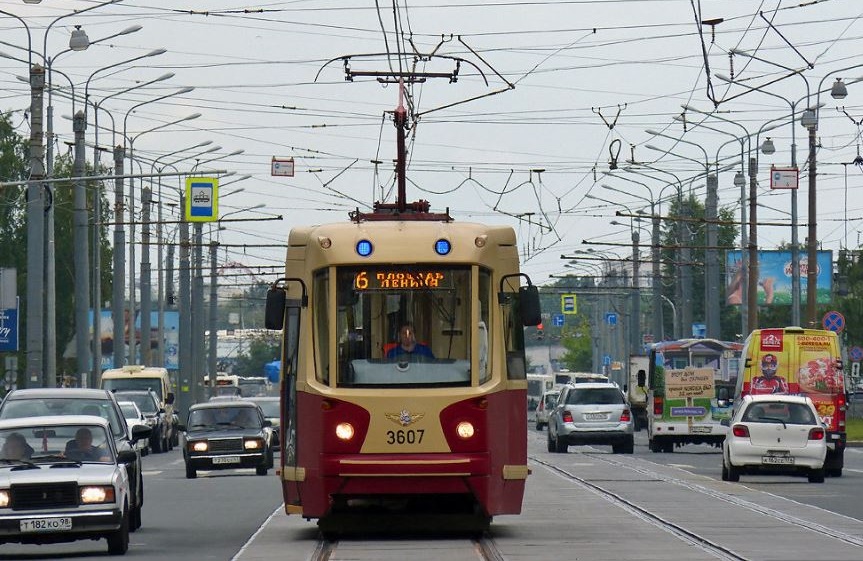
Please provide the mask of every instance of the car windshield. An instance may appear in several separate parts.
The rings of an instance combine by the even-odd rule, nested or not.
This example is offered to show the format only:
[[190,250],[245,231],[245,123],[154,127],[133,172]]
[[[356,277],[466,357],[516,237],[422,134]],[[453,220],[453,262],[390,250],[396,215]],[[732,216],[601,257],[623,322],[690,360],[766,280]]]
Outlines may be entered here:
[[261,408],[263,413],[265,417],[270,418],[276,418],[280,416],[279,405],[279,400],[270,400],[266,401],[254,401]]
[[128,419],[139,419],[139,412],[136,406],[133,402],[120,402],[120,406],[125,418]]
[[807,425],[812,425],[817,424],[814,413],[807,405],[800,403],[774,402],[756,402],[750,404],[743,416],[742,420],[746,422],[765,423],[783,423]]
[[189,430],[226,429],[262,428],[261,420],[255,409],[248,407],[210,407],[197,409],[190,411],[188,427]]
[[21,463],[56,463],[66,461],[88,463],[112,463],[116,460],[106,430],[100,425],[65,424],[40,425],[37,418],[34,423],[14,428],[0,429],[0,464]]
[[125,400],[131,401],[135,403],[143,414],[148,416],[158,414],[158,406],[151,394],[147,393],[134,394],[130,393],[116,392],[116,396]]
[[129,378],[103,379],[102,384],[103,388],[110,390],[114,390],[118,391],[125,390],[151,390],[155,392],[159,399],[162,399],[161,393],[162,391],[162,382],[160,378],[152,378],[137,377]]
[[597,404],[621,404],[625,403],[622,393],[615,388],[577,388],[570,391],[567,397],[567,404],[574,405]]
[[103,399],[92,398],[58,397],[39,398],[31,397],[24,399],[6,399],[0,409],[0,419],[13,419],[38,416],[67,415],[94,415],[107,420],[115,438],[126,436],[127,429],[125,419],[121,419],[116,409],[107,397]]

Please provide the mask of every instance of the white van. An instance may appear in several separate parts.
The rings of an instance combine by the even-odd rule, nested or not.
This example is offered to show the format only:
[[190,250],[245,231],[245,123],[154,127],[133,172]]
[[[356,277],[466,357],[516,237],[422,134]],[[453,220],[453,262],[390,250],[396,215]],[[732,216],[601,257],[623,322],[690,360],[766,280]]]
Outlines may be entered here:
[[[140,365],[128,365],[123,367],[105,370],[102,374],[101,388],[111,391],[138,390],[152,390],[157,396],[160,402],[160,406],[165,410],[165,417],[170,420],[174,418],[174,395],[169,374],[166,368]],[[177,439],[176,428],[172,425],[168,438],[175,443]],[[164,449],[168,449],[167,445]]]

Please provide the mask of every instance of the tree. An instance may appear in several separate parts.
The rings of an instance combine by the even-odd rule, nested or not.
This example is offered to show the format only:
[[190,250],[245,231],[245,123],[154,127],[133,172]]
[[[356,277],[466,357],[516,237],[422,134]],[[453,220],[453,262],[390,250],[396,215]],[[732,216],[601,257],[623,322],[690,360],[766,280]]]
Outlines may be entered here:
[[[691,193],[680,201],[672,200],[669,205],[668,217],[683,217],[682,221],[674,218],[665,222],[661,236],[663,269],[662,277],[668,281],[662,281],[662,294],[672,301],[676,299],[674,284],[679,277],[679,257],[676,249],[680,244],[682,228],[689,228],[690,259],[688,264],[692,266],[692,316],[696,321],[705,319],[705,274],[707,227],[705,205]],[[718,246],[725,249],[718,250],[720,278],[726,278],[725,252],[739,246],[736,240],[740,229],[734,217],[734,208],[720,208],[718,214]],[[740,307],[726,305],[726,283],[720,282],[720,337],[724,340],[738,340],[740,333]],[[669,313],[664,315],[664,330],[668,333],[672,332],[673,319]],[[690,326],[682,326],[684,335],[689,332]]]
[[[18,186],[0,187],[0,241],[0,267],[17,269],[17,293],[23,298],[26,293],[26,186]],[[16,133],[12,126],[12,113],[2,113],[0,117],[0,181],[10,182],[26,180],[28,163],[27,154],[27,145],[24,139]],[[26,316],[19,313],[19,334],[26,333]],[[23,343],[17,356],[19,364],[23,364],[24,356]]]
[[274,360],[278,360],[280,356],[280,347],[279,332],[265,332],[258,336],[251,339],[248,352],[241,352],[237,359],[234,373],[243,376],[264,376],[264,365]]

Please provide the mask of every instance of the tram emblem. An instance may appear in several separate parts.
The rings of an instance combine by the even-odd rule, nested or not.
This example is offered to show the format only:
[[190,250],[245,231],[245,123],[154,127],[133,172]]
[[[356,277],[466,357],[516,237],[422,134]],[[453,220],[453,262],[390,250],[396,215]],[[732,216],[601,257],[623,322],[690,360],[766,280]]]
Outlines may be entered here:
[[405,409],[398,413],[385,413],[385,417],[393,422],[406,427],[418,421],[424,417],[424,413],[417,414],[413,414],[406,409]]

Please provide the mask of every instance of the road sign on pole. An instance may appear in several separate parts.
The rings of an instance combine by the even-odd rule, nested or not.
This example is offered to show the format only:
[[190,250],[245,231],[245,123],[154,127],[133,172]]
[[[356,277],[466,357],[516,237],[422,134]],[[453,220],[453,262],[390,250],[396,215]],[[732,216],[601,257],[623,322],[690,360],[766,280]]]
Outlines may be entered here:
[[565,316],[562,314],[553,314],[552,317],[552,325],[556,327],[561,327],[564,325],[565,321]]
[[564,314],[577,314],[577,302],[575,294],[565,294],[561,296],[561,309]]
[[845,318],[839,311],[829,311],[822,317],[822,324],[824,329],[838,333],[841,333],[845,327]]
[[186,193],[185,212],[187,221],[192,222],[212,222],[218,220],[218,186],[219,182],[218,178],[198,177],[190,177],[186,179]]

